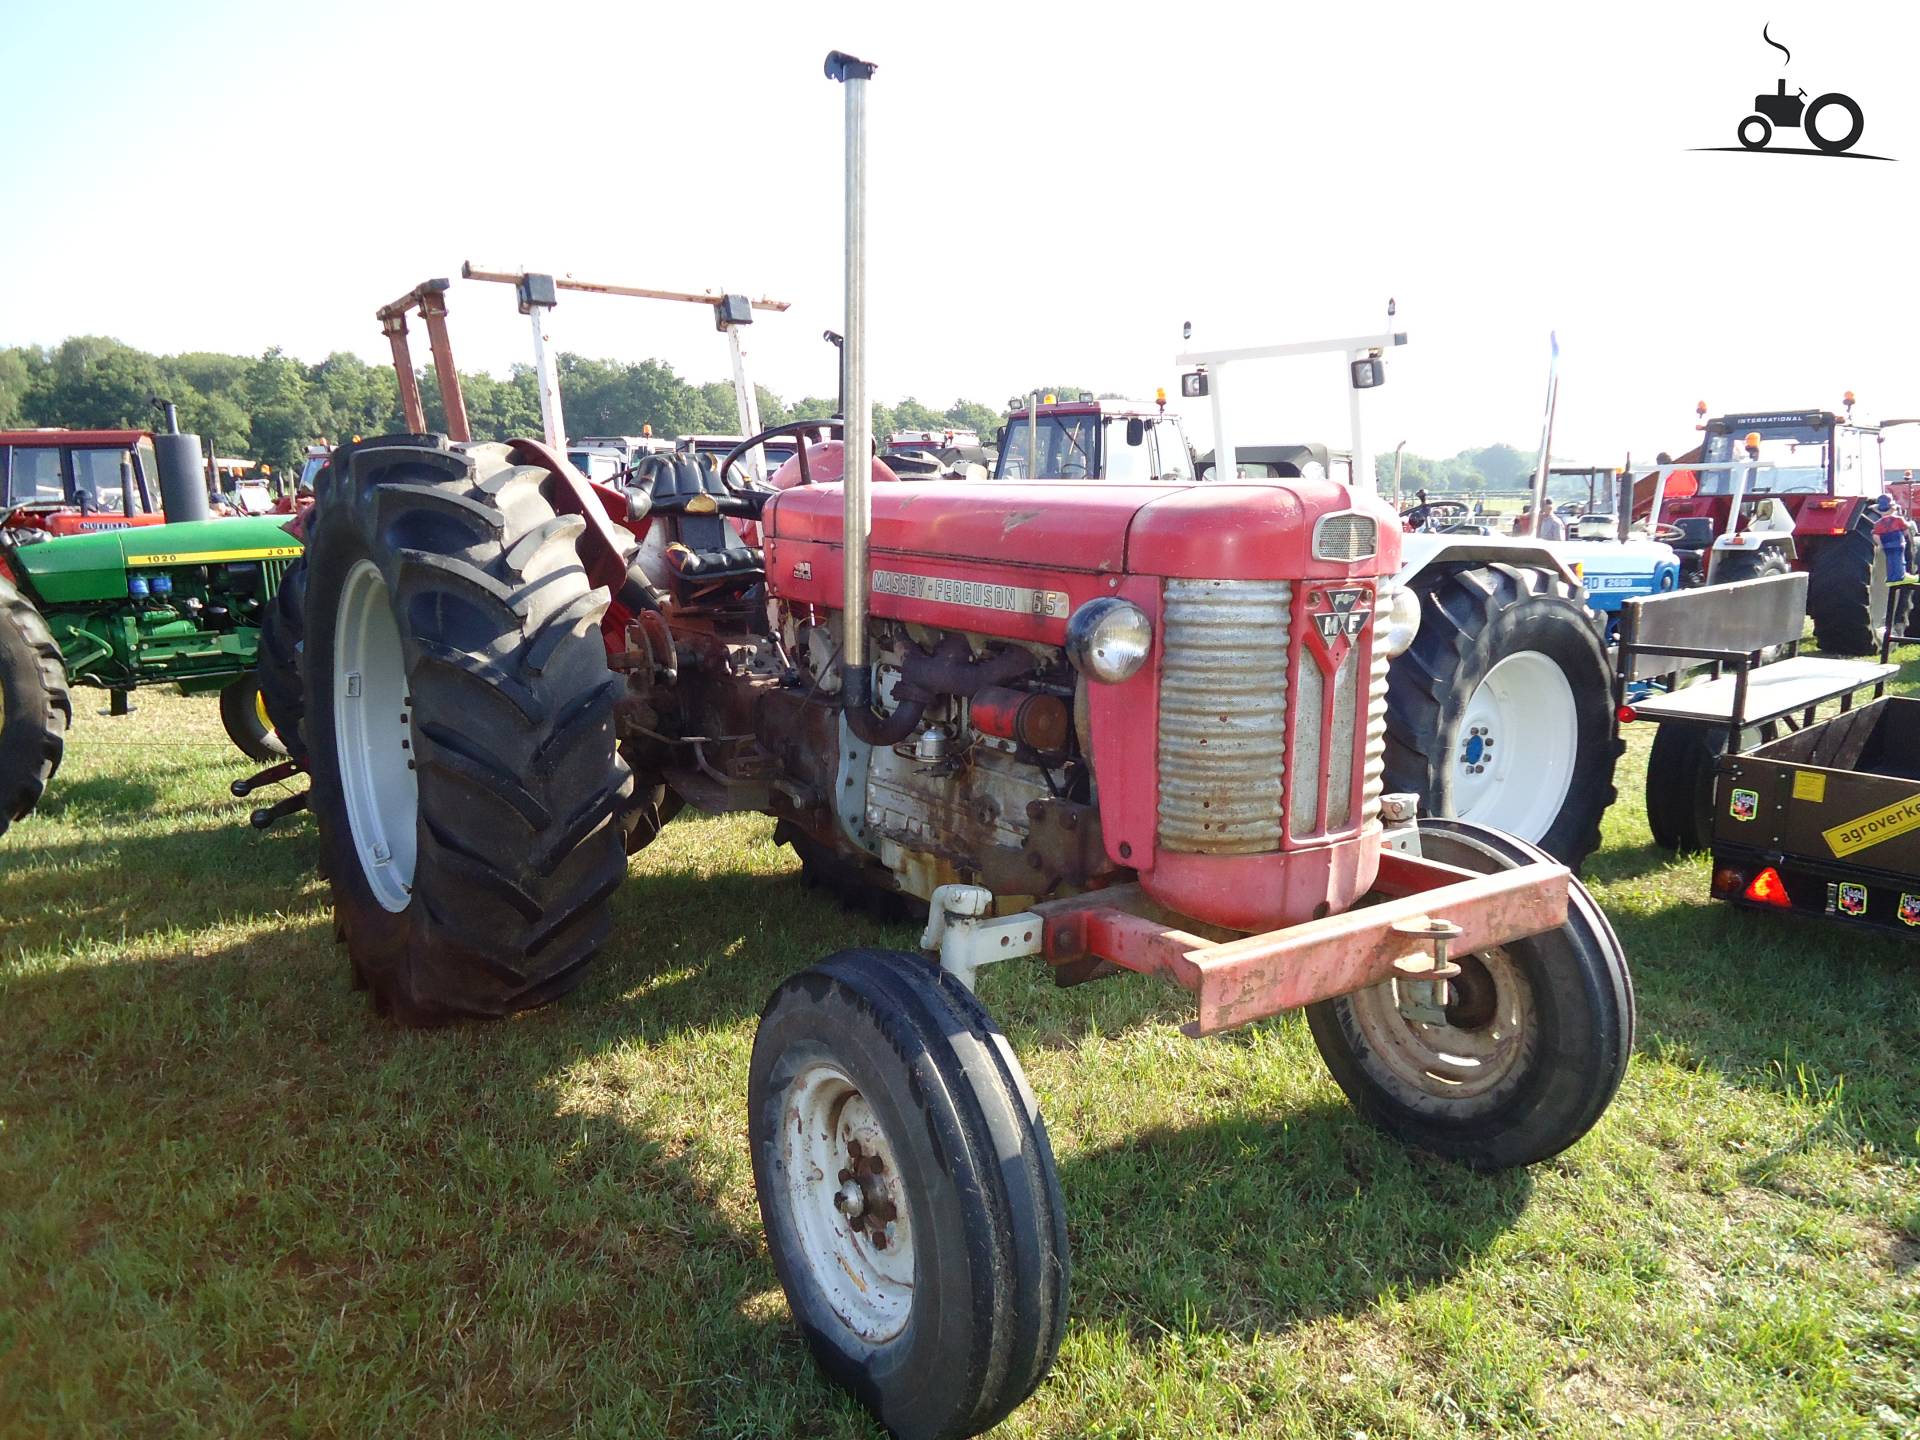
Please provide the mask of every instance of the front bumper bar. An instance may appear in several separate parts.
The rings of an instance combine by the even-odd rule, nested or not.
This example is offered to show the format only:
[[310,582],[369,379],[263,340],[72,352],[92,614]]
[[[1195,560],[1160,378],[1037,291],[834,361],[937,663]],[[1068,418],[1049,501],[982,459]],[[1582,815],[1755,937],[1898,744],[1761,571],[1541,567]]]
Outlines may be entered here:
[[1153,915],[1153,906],[1136,884],[1040,904],[1023,915],[985,923],[1001,947],[998,959],[1024,939],[1056,967],[1098,962],[1164,977],[1196,994],[1198,1017],[1182,1029],[1192,1036],[1208,1035],[1383,982],[1395,975],[1400,962],[1418,962],[1432,953],[1432,944],[1404,933],[1422,922],[1443,921],[1460,928],[1449,944],[1453,955],[1470,954],[1559,928],[1566,920],[1570,873],[1563,865],[1541,862],[1483,875],[1390,850],[1382,852],[1374,903],[1281,930],[1218,941],[1202,938]]

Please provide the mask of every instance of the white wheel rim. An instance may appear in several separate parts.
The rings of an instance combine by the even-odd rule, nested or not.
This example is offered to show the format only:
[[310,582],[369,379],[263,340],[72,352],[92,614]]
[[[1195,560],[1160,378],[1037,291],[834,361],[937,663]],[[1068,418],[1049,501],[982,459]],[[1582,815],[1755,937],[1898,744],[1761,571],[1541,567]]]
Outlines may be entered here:
[[838,1066],[820,1061],[798,1073],[783,1097],[781,1130],[786,1179],[786,1201],[808,1277],[835,1314],[865,1343],[877,1346],[903,1331],[911,1315],[915,1273],[912,1226],[894,1150],[866,1099]]
[[1578,713],[1572,689],[1559,665],[1540,651],[1521,651],[1500,660],[1478,686],[1468,704],[1450,758],[1454,817],[1493,827],[1531,842],[1543,838],[1561,811],[1571,786],[1578,743]]
[[1497,949],[1461,959],[1462,975],[1452,983],[1452,1000],[1447,1008],[1448,1024],[1430,1024],[1410,1019],[1400,1010],[1399,981],[1389,981],[1349,996],[1350,1014],[1378,1064],[1377,1076],[1408,1103],[1437,1099],[1453,1102],[1481,1101],[1511,1077],[1528,1049],[1528,1033],[1534,1024],[1530,989],[1505,951]]
[[364,559],[350,570],[339,601],[333,676],[334,716],[341,781],[352,837],[363,874],[377,902],[392,913],[404,910],[410,899],[417,849],[418,784],[411,762],[410,699],[400,638],[387,585],[374,563]]

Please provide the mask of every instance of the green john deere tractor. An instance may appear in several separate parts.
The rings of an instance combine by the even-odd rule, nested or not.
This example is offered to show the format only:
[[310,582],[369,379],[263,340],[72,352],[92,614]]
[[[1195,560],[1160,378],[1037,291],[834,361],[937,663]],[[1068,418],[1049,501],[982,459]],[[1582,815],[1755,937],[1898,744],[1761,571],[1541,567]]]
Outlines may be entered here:
[[28,531],[0,531],[0,832],[33,810],[58,766],[74,708],[69,686],[92,686],[112,692],[114,713],[124,713],[128,691],[171,683],[187,694],[218,693],[224,728],[242,752],[266,764],[287,753],[268,718],[254,673],[262,620],[288,567],[303,553],[300,542],[284,530],[285,516],[258,516],[136,526],[49,538]]

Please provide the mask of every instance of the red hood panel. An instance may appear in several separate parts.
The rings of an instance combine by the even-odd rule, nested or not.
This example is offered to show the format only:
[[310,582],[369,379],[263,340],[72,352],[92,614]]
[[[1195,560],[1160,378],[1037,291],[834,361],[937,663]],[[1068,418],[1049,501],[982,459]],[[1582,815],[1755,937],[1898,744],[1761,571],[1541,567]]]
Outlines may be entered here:
[[[1083,482],[904,482],[873,487],[871,548],[877,552],[1081,572],[1229,579],[1388,573],[1398,564],[1398,526],[1386,505],[1328,481],[1293,480],[1252,483],[1113,485]],[[841,543],[841,486],[826,484],[786,489],[766,506],[765,527],[772,540]],[[1310,556],[1312,524],[1321,514],[1360,509],[1379,520],[1380,557],[1354,566],[1316,562]]]
[[[871,548],[878,552],[959,558],[1087,572],[1120,572],[1125,566],[1128,529],[1137,511],[1166,491],[1166,487],[932,481],[873,486]],[[779,540],[813,540],[838,545],[841,539],[841,486],[831,484],[790,488],[769,504],[765,513],[767,533]]]

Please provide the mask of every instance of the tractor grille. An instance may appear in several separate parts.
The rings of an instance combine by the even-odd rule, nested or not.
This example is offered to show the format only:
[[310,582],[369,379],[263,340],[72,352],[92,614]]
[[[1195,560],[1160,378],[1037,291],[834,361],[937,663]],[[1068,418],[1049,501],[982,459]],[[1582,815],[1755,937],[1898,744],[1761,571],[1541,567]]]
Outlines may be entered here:
[[[1293,786],[1289,808],[1289,834],[1297,840],[1356,829],[1377,812],[1383,780],[1388,658],[1378,640],[1389,609],[1387,587],[1381,586],[1370,631],[1349,649],[1333,678],[1331,725],[1321,725],[1327,679],[1311,653],[1301,653],[1295,692],[1297,724]],[[1355,761],[1361,764],[1360,817],[1353,816]],[[1317,778],[1323,771],[1327,776],[1326,813],[1321,815]],[[1371,656],[1371,663],[1364,672],[1361,664]]]
[[1281,841],[1292,587],[1285,581],[1170,580],[1165,584],[1163,658],[1159,705],[1159,845],[1175,852],[1219,854],[1265,853],[1278,849]]
[[276,595],[284,576],[292,561],[283,559],[269,559],[261,561],[262,577],[261,600],[269,600]]
[[1356,512],[1342,512],[1323,516],[1315,525],[1312,548],[1314,558],[1325,561],[1352,562],[1370,558],[1377,552],[1377,524],[1373,518]]

